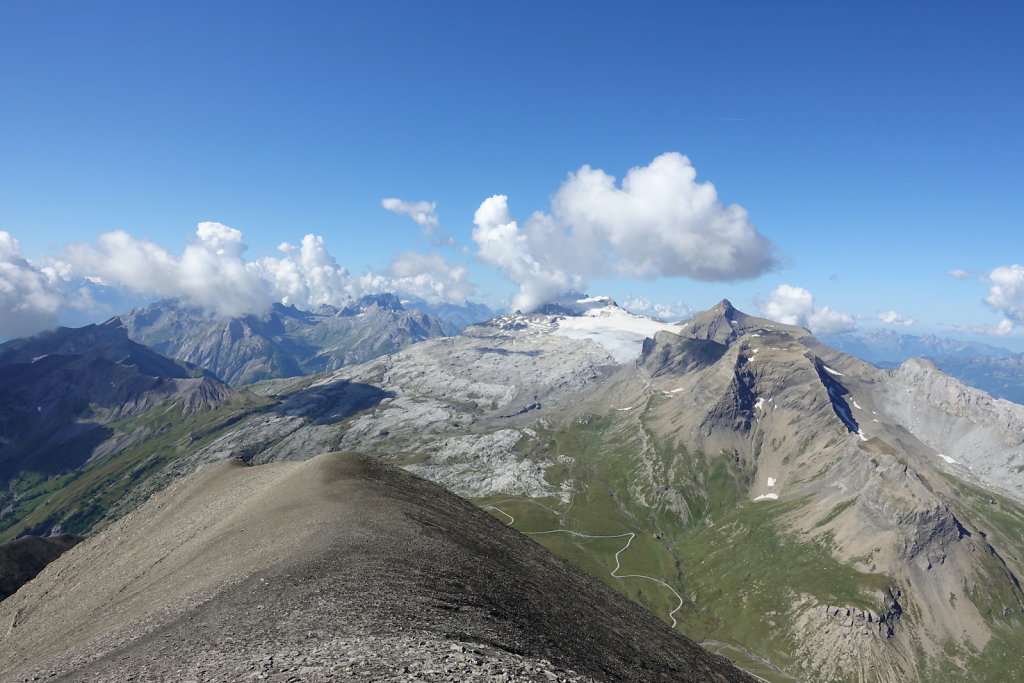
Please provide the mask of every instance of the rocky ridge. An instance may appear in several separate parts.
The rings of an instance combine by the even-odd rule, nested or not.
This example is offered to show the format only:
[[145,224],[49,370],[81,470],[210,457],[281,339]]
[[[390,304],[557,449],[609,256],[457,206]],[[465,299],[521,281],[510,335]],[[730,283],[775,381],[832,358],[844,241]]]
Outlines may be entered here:
[[470,504],[428,482],[362,455],[328,454],[303,462],[250,467],[236,461],[218,463],[169,487],[146,504],[52,563],[41,575],[0,606],[0,643],[6,656],[0,664],[0,680],[42,679],[104,681],[142,679],[395,680],[640,680],[749,681],[753,679],[665,626],[649,613]]

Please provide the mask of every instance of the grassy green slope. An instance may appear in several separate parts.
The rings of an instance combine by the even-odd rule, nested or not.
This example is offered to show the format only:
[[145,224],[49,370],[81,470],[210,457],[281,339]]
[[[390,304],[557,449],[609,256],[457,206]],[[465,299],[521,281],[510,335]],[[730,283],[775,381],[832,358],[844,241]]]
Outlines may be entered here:
[[[694,639],[732,643],[765,658],[784,671],[801,673],[788,627],[797,617],[796,605],[809,595],[818,603],[878,611],[878,596],[896,583],[888,575],[862,572],[837,561],[832,555],[828,535],[800,536],[789,530],[785,518],[801,514],[810,500],[749,501],[751,473],[736,455],[693,453],[680,444],[657,443],[650,434],[641,436],[635,422],[590,415],[562,429],[541,432],[519,445],[525,456],[559,462],[545,472],[552,485],[571,480],[575,488],[569,500],[503,497],[478,500],[500,518],[527,533],[557,529],[592,535],[637,534],[629,548],[620,554],[621,574],[641,574],[669,583],[673,591],[646,579],[612,577],[625,538],[587,539],[565,533],[534,535],[539,542],[644,605],[669,623],[680,596],[684,605],[674,614],[680,631]],[[1016,601],[1008,580],[1010,569],[1021,564],[1021,556],[1000,557],[993,552],[975,581],[950,600],[971,600],[985,616],[995,635],[981,652],[949,651],[945,661],[920,659],[916,668],[935,680],[956,678],[980,681],[1024,680],[1024,664],[1019,655],[1024,643]],[[982,520],[981,533],[996,547],[1019,553],[1024,547],[1024,506],[952,478],[960,497],[950,503],[965,519]],[[855,502],[852,498],[826,514],[814,528],[821,528]],[[901,624],[912,629],[915,613],[905,613]],[[785,680],[786,676],[775,671],[774,679]]]
[[145,436],[119,452],[91,463],[80,469],[55,476],[39,471],[25,470],[13,481],[11,487],[0,494],[0,509],[8,509],[0,519],[0,543],[37,530],[47,531],[58,523],[65,533],[86,533],[94,529],[120,501],[137,486],[181,456],[203,445],[223,426],[235,420],[241,415],[258,410],[267,403],[266,399],[244,394],[231,403],[216,410],[207,409],[184,415],[179,401],[168,401],[139,416],[108,425],[114,432],[114,438],[121,438],[141,432]]
[[[593,535],[638,534],[626,551],[620,554],[621,574],[641,574],[667,582],[675,592],[646,579],[612,577],[616,555],[626,539],[586,539],[564,533],[535,535],[536,540],[647,607],[667,621],[682,595],[684,605],[675,615],[680,630],[696,640],[711,639],[739,644],[763,655],[782,667],[790,666],[795,644],[786,641],[783,626],[797,597],[793,586],[825,603],[875,608],[878,593],[892,584],[887,576],[862,573],[836,562],[824,546],[799,539],[779,528],[779,516],[796,511],[804,502],[747,502],[748,473],[738,461],[724,453],[710,457],[678,447],[653,446],[644,458],[668,484],[651,486],[636,455],[644,450],[639,438],[625,427],[606,418],[592,417],[579,420],[569,428],[540,434],[523,448],[553,460],[561,454],[573,458],[547,470],[553,484],[565,478],[585,485],[567,501],[499,498],[479,500],[515,518],[514,527],[526,532],[562,529]],[[666,503],[671,494],[683,496],[686,514],[675,513]],[[638,499],[641,495],[653,502],[644,505]],[[510,519],[494,510],[499,519]]]

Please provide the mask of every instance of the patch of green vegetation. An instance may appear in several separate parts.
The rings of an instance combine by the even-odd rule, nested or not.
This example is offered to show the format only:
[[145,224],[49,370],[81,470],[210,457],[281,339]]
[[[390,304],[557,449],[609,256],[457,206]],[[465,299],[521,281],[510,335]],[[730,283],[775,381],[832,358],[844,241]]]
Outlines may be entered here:
[[814,526],[818,528],[826,525],[838,517],[844,511],[856,503],[857,498],[856,496],[834,506],[832,510],[823,518],[817,522]]
[[[863,573],[837,562],[820,540],[806,540],[780,530],[776,522],[786,515],[797,513],[805,502],[797,501],[762,501],[742,504],[712,526],[685,534],[678,546],[687,572],[686,591],[698,596],[696,603],[700,612],[685,622],[687,635],[739,643],[767,655],[776,663],[787,664],[794,647],[785,641],[785,625],[800,594],[809,594],[822,604],[850,605],[866,609],[874,608],[878,592],[893,584],[885,575]],[[766,615],[772,613],[779,615],[769,619]]]
[[[560,430],[541,432],[531,444],[521,446],[553,461],[561,453],[574,459],[546,470],[552,485],[567,479],[575,484],[571,501],[487,498],[479,503],[495,505],[515,519],[514,528],[528,532],[562,529],[559,533],[532,535],[535,540],[645,606],[667,622],[679,599],[673,592],[650,580],[612,578],[616,555],[627,539],[586,539],[566,532],[595,535],[637,534],[628,549],[619,554],[622,574],[641,574],[667,582],[683,599],[684,605],[676,614],[680,630],[695,639],[710,639],[739,644],[786,668],[797,645],[786,640],[794,609],[801,596],[812,595],[818,602],[876,609],[877,594],[893,584],[888,576],[860,572],[834,560],[825,537],[804,538],[785,531],[781,519],[799,513],[806,500],[749,502],[748,496],[754,473],[750,464],[729,449],[710,456],[675,444],[657,442],[633,422],[589,415]],[[837,515],[854,502],[848,500],[832,511]],[[509,521],[502,513],[493,512],[498,520]]]
[[247,396],[217,410],[202,410],[183,416],[180,402],[163,403],[141,415],[111,425],[115,435],[129,435],[141,430],[148,437],[119,452],[98,460],[72,472],[46,477],[37,472],[28,471],[15,483],[16,501],[11,494],[12,511],[0,519],[0,543],[37,530],[46,531],[58,524],[65,533],[88,533],[102,522],[110,510],[139,484],[149,480],[153,474],[191,450],[203,445],[213,433],[243,416],[260,409],[268,403],[265,399]]

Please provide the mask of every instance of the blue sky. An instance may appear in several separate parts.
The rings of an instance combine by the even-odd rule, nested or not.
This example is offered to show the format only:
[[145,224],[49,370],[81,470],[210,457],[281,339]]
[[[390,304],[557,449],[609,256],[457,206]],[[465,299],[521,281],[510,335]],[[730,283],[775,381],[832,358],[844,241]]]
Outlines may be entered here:
[[[628,272],[612,237],[573,242],[554,257],[539,237],[530,242],[531,259],[568,277],[582,274],[588,290],[624,300],[705,308],[726,296],[745,311],[809,317],[873,328],[887,310],[918,321],[902,332],[1013,331],[988,341],[1024,349],[1024,273],[1007,267],[1024,262],[1022,35],[1024,8],[1020,3],[605,3],[233,2],[207,3],[4,3],[0,14],[0,229],[18,241],[18,266],[62,272],[61,303],[0,332],[5,337],[49,321],[104,317],[110,310],[74,302],[78,277],[94,271],[133,301],[168,293],[174,284],[143,282],[146,269],[111,269],[126,243],[103,249],[100,234],[122,229],[137,245],[148,239],[179,259],[202,221],[222,224],[244,233],[245,252],[232,241],[227,258],[281,258],[276,246],[314,234],[350,276],[371,273],[419,287],[409,264],[463,274],[453,291],[496,305],[513,300],[518,290],[498,256],[488,259],[473,236],[474,213],[491,195],[506,195],[508,215],[525,231],[533,211],[555,213],[550,203],[571,174],[586,164],[618,179],[670,151],[687,155],[700,181],[713,183],[720,203],[746,208],[750,228],[774,245],[775,266],[745,280],[698,282],[670,263],[647,273]],[[381,208],[383,198],[434,202],[439,223],[428,236],[414,221]],[[573,248],[614,251],[607,262],[573,270]],[[30,297],[15,287],[5,306],[25,305]],[[813,304],[785,289],[783,283],[814,294]],[[629,230],[630,215],[601,231]],[[562,230],[593,232],[559,218]],[[88,245],[69,258],[67,244]]]

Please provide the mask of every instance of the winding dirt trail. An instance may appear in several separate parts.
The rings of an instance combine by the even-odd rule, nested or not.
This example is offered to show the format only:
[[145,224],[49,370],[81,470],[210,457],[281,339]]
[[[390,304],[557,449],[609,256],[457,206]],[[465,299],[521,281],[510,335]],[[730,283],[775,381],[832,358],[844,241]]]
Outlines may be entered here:
[[[565,533],[579,538],[600,539],[627,538],[625,545],[615,553],[616,566],[610,573],[612,577],[622,579],[631,578],[646,579],[667,588],[678,600],[677,606],[668,613],[674,629],[677,625],[675,614],[684,604],[683,598],[671,585],[659,579],[645,575],[635,574],[618,574],[621,567],[620,555],[628,549],[636,536],[635,532],[627,532],[615,535],[591,535],[564,529],[553,529],[544,531],[528,532],[520,532],[526,535],[542,535],[558,533]],[[487,505],[482,508],[492,510],[508,518],[507,526],[512,526],[515,522],[514,516],[493,505]]]

